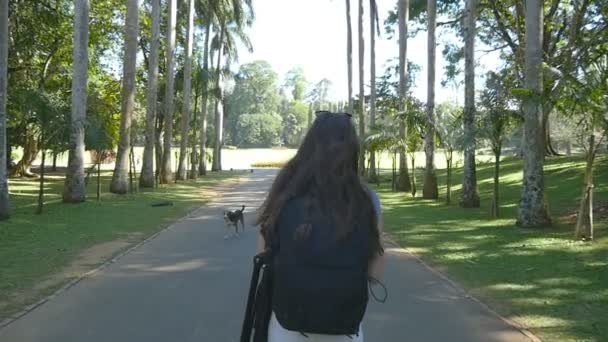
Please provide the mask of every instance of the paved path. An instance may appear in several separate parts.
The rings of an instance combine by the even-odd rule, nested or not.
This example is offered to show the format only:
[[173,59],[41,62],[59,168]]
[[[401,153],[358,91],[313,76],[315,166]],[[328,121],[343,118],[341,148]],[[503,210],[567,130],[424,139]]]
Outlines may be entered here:
[[[255,249],[255,232],[252,226],[255,208],[260,204],[274,176],[274,171],[256,170],[249,180],[189,217],[178,222],[152,240],[136,249],[108,267],[79,283],[0,331],[0,342],[204,342],[225,342],[238,341],[251,269],[251,259]],[[529,341],[524,335],[501,321],[404,253],[389,250],[385,282],[390,292],[389,302],[383,304],[371,303],[364,325],[367,341],[387,342],[422,341],[517,341]],[[248,206],[246,213],[247,231],[241,237],[224,240],[225,230],[221,215],[224,208],[238,208],[242,203]]]

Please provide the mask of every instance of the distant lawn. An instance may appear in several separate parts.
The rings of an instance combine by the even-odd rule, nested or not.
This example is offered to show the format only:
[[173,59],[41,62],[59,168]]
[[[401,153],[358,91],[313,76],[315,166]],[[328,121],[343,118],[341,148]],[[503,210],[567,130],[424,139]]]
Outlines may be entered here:
[[[203,204],[213,196],[213,187],[244,173],[234,172],[210,173],[204,178],[161,187],[152,191],[143,191],[122,196],[108,193],[110,172],[104,172],[102,176],[102,201],[96,202],[96,181],[91,180],[87,189],[88,201],[81,204],[61,204],[61,193],[63,182],[63,174],[51,174],[45,189],[46,204],[42,215],[35,215],[38,185],[37,180],[25,179],[9,179],[12,214],[10,221],[0,222],[0,321],[41,297],[53,291],[78,274],[68,274],[64,281],[48,280],[82,257],[81,253],[90,247],[121,239],[120,249],[137,242],[158,231],[193,208]],[[172,201],[173,206],[151,207],[153,202]],[[40,282],[49,282],[47,286],[40,286]],[[105,261],[95,259],[96,264]],[[109,249],[115,252],[115,246]]]
[[[386,229],[402,245],[445,272],[508,317],[522,324],[547,341],[605,341],[608,336],[608,216],[595,217],[596,241],[591,243],[573,241],[574,214],[579,204],[584,165],[581,157],[560,157],[548,159],[546,167],[546,184],[551,214],[556,223],[554,228],[546,230],[532,230],[516,228],[514,224],[521,187],[522,169],[520,160],[508,159],[503,164],[501,181],[502,219],[490,220],[490,211],[493,164],[478,165],[478,179],[482,205],[481,209],[460,209],[457,204],[460,195],[461,169],[457,170],[454,180],[457,185],[453,194],[453,205],[445,206],[445,171],[439,170],[440,201],[429,201],[390,191],[390,181],[386,179],[379,189],[385,211]],[[595,174],[595,204],[608,205],[608,158],[604,155],[598,161]],[[419,197],[423,187],[419,184]],[[420,173],[417,178],[422,181]]]

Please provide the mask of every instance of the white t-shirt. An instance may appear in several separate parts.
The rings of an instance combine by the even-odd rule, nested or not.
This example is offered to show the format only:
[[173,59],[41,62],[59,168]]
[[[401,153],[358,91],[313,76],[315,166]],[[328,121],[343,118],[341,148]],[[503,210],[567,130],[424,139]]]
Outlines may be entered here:
[[270,320],[268,342],[363,342],[363,331],[361,327],[359,333],[360,334],[351,336],[341,335],[332,335],[310,334],[302,335],[300,332],[290,331],[282,327],[273,313]]

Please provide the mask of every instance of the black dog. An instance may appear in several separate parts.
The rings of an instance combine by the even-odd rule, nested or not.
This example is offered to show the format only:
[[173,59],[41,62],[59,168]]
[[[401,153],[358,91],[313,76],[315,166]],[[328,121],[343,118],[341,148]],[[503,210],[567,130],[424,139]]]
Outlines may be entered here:
[[[245,206],[244,204],[240,210],[230,211],[225,211],[224,214],[224,219],[228,228],[229,228],[234,225],[235,231],[235,235],[238,235],[238,224],[240,221],[242,228],[243,233],[244,231],[244,214]],[[226,235],[225,238],[228,238],[228,235]]]

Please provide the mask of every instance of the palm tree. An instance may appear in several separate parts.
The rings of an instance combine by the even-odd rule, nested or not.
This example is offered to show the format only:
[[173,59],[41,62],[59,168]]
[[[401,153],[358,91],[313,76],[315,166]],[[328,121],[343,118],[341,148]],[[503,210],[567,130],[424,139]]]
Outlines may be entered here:
[[544,148],[542,124],[541,120],[542,116],[541,102],[538,94],[542,93],[542,63],[543,59],[542,52],[543,30],[543,0],[526,0],[525,5],[525,74],[524,84],[529,94],[524,98],[522,104],[524,115],[524,141],[522,145],[523,159],[523,170],[524,174],[523,185],[518,211],[517,225],[523,227],[539,227],[551,225],[551,220],[548,213],[544,190]]
[[202,99],[200,121],[199,125],[200,129],[200,146],[199,175],[206,175],[207,168],[206,157],[207,129],[208,105],[209,91],[208,87],[209,81],[209,52],[210,48],[209,44],[211,33],[211,20],[209,15],[209,17],[206,25],[203,58],[202,83]]
[[154,187],[155,180],[154,167],[155,122],[157,109],[159,61],[160,31],[160,14],[161,8],[160,0],[152,0],[152,36],[150,44],[149,63],[147,91],[146,126],[145,144],[143,157],[142,170],[139,182],[141,188],[150,188]]
[[[407,79],[407,47],[409,11],[409,0],[399,0],[398,7],[399,41],[399,111],[404,114],[407,110],[407,103],[406,101],[408,92]],[[396,186],[397,190],[408,192],[411,190],[411,185],[407,162],[406,147],[402,146],[399,150],[399,176]],[[407,141],[407,134],[406,123],[402,120],[399,124],[399,134],[400,138],[403,142]]]
[[183,104],[181,128],[181,139],[179,160],[179,164],[176,178],[179,180],[183,180],[187,179],[187,150],[189,138],[189,132],[191,112],[192,84],[192,62],[193,40],[194,16],[194,0],[189,0],[189,10],[187,36],[187,45],[184,58],[185,58],[183,93]]
[[128,0],[127,5],[127,14],[125,24],[125,48],[123,73],[122,96],[122,103],[119,144],[117,158],[110,187],[111,193],[124,194],[128,191],[128,183],[129,157],[131,138],[131,122],[135,104],[135,88],[136,64],[139,24],[138,11],[138,0]]
[[434,162],[435,132],[434,133],[435,119],[435,78],[436,56],[436,39],[435,35],[436,23],[436,0],[427,0],[428,26],[428,74],[427,97],[427,125],[425,135],[425,145],[426,163],[423,188],[423,198],[428,199],[438,199],[438,188]]
[[63,193],[63,202],[70,203],[77,203],[85,201],[86,195],[86,190],[84,178],[84,154],[85,150],[84,135],[84,125],[86,120],[87,102],[88,58],[88,42],[89,30],[88,26],[89,14],[89,0],[75,0],[73,63],[72,94],[72,110],[70,132],[69,157]]
[[463,179],[460,206],[467,208],[476,208],[480,206],[480,200],[477,188],[475,157],[475,88],[474,80],[475,76],[474,55],[474,47],[476,31],[476,0],[466,0],[465,39],[465,95],[464,118],[463,116],[465,138]]
[[353,114],[353,91],[352,87],[353,69],[352,55],[353,43],[352,32],[351,15],[351,11],[350,0],[346,0],[346,9],[347,31],[347,57],[348,79],[348,109],[349,113]]
[[1,0],[0,3],[0,220],[7,219],[10,214],[10,210],[8,192],[8,177],[7,166],[6,130],[7,114],[6,110],[7,102],[7,77],[8,55],[8,37],[9,33],[8,24],[8,0]]
[[174,79],[175,65],[174,61],[176,32],[176,23],[177,7],[176,0],[169,0],[169,15],[167,29],[166,60],[166,83],[165,94],[164,129],[163,156],[162,161],[160,183],[167,184],[173,180],[172,161],[173,120],[174,104]]
[[[359,0],[358,32],[359,36],[359,99],[358,103],[359,125],[359,134],[362,139],[365,134],[365,105],[364,82],[364,40],[363,17],[364,13],[363,6],[363,0]],[[365,154],[363,150],[359,157],[359,173],[364,175],[365,169]]]
[[[371,86],[370,93],[370,126],[373,128],[376,122],[376,68],[375,43],[376,29],[377,27],[379,32],[379,21],[377,9],[377,5],[375,0],[370,0],[370,72],[370,80]],[[376,178],[376,164],[375,151],[371,150],[370,153],[370,178]]]
[[[249,51],[252,51],[252,45],[244,30],[245,27],[251,25],[253,20],[253,10],[250,1],[244,1],[248,6],[248,11],[245,11],[242,0],[233,0],[232,8],[222,8],[218,10],[219,35],[215,36],[212,46],[216,51],[218,55],[216,72],[215,87],[216,102],[215,103],[215,142],[212,161],[212,171],[218,171],[222,170],[221,159],[221,148],[223,144],[223,120],[224,110],[222,88],[221,89],[222,75],[230,74],[230,64],[234,61],[238,60],[237,39],[241,41]],[[222,57],[224,57],[225,66],[222,69]]]
[[225,25],[221,26],[219,35],[216,40],[217,58],[217,63],[215,79],[215,97],[216,95],[214,111],[215,115],[214,121],[215,131],[215,138],[212,162],[212,171],[221,171],[221,148],[223,144],[223,108],[222,104],[221,75],[221,69],[222,51],[224,47]]

